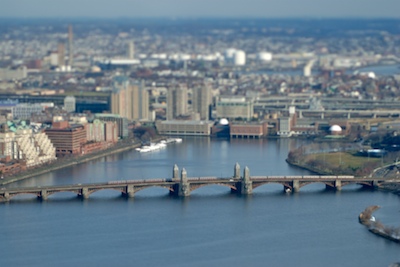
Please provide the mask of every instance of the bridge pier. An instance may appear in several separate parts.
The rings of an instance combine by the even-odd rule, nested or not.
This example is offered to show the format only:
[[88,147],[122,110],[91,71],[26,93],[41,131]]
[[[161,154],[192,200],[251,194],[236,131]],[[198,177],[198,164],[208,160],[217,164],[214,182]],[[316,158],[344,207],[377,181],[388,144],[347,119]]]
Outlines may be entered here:
[[371,183],[371,187],[374,188],[378,188],[379,186],[379,181],[377,180],[373,180]]
[[253,188],[252,186],[252,182],[250,179],[250,172],[248,167],[246,166],[243,173],[243,178],[242,176],[241,181],[240,194],[245,195],[251,195],[252,193]]
[[187,179],[187,173],[185,169],[183,168],[181,172],[181,176],[179,185],[178,196],[181,196],[186,197],[190,195],[190,185]]
[[45,190],[41,190],[40,194],[38,196],[39,199],[43,200],[47,200],[48,196],[47,191]]
[[341,180],[336,180],[335,183],[335,188],[337,191],[341,191],[342,189],[342,185]]
[[292,188],[293,192],[297,192],[295,193],[299,192],[300,188],[300,184],[299,180],[293,180],[291,184],[292,184]]
[[134,197],[134,185],[130,184],[125,187],[125,192],[122,193],[123,195],[127,197],[132,198]]
[[10,196],[8,192],[5,192],[3,196],[3,197],[5,201],[9,201],[10,200]]
[[89,195],[89,191],[88,188],[85,187],[81,189],[80,192],[79,196],[84,199],[88,199],[90,194]]
[[332,185],[330,185],[326,184],[325,186],[327,190],[334,190],[341,191],[342,189],[342,185],[341,180],[335,180]]

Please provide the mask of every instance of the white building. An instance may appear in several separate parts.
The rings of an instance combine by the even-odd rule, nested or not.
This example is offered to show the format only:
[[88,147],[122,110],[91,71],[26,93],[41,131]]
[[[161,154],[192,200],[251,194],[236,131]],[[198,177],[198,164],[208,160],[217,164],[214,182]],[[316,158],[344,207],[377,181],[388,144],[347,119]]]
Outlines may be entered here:
[[261,52],[257,54],[257,59],[262,62],[268,62],[272,60],[272,53],[266,52]]
[[14,120],[15,119],[26,120],[30,119],[32,114],[40,113],[44,110],[46,106],[43,105],[38,103],[31,104],[29,103],[20,103],[22,104],[18,104],[13,108],[12,112]]
[[26,162],[26,166],[30,167],[43,164],[52,161],[56,159],[55,148],[45,133],[41,132],[35,133],[30,129],[19,126],[13,130],[15,131],[0,132],[0,152],[1,156],[5,157],[9,156],[11,160],[12,159],[22,160]]
[[234,48],[230,48],[226,50],[224,54],[225,58],[225,62],[228,64],[232,64],[238,66],[242,66],[246,64],[246,55],[244,51],[235,49]]
[[234,62],[233,60],[234,65],[239,66],[244,66],[246,63],[246,56],[245,52],[241,50],[237,50],[234,55]]
[[66,110],[68,112],[75,112],[76,108],[76,98],[73,96],[68,96],[64,98],[64,110]]

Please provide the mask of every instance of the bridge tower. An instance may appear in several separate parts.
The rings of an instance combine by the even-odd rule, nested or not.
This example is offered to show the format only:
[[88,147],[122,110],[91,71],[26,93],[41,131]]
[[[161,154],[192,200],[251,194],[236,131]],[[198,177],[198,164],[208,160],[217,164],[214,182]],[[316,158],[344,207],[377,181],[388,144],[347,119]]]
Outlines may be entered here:
[[179,189],[178,194],[179,196],[183,196],[185,197],[190,195],[190,185],[187,178],[187,173],[184,167],[181,172],[181,176],[179,185]]
[[248,195],[252,194],[252,182],[250,179],[250,172],[248,167],[246,166],[243,173],[243,177],[241,179],[241,191],[240,193],[244,195]]
[[179,169],[176,163],[173,168],[172,180],[173,179],[174,179],[178,180],[179,178]]
[[240,166],[236,161],[236,164],[234,166],[234,174],[233,178],[236,179],[240,179]]

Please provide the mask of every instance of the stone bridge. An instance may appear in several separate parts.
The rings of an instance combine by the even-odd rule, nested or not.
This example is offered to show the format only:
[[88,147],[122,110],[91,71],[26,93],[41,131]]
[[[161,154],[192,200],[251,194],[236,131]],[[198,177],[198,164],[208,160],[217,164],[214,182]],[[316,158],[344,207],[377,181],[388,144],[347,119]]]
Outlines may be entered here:
[[341,176],[328,175],[324,176],[317,175],[301,176],[251,176],[249,168],[245,166],[242,176],[239,164],[237,162],[234,167],[234,174],[230,177],[188,177],[185,169],[180,170],[176,164],[173,168],[172,178],[162,179],[130,180],[116,181],[112,181],[105,183],[81,184],[53,186],[42,186],[22,188],[2,188],[0,191],[0,199],[3,201],[8,201],[15,196],[29,194],[37,196],[39,199],[46,200],[50,195],[61,192],[70,192],[74,193],[79,197],[86,199],[93,193],[103,190],[117,190],[123,195],[129,197],[134,197],[135,193],[144,189],[151,187],[159,187],[166,188],[173,195],[185,197],[189,196],[191,192],[199,188],[210,185],[221,185],[230,188],[231,192],[244,195],[251,195],[254,189],[263,185],[273,183],[282,185],[284,192],[289,193],[299,191],[301,187],[305,186],[312,183],[323,183],[328,188],[339,190],[344,186],[351,184],[357,184],[372,188],[379,187],[380,184],[386,182],[400,182],[399,179],[360,177],[349,176],[345,175]]

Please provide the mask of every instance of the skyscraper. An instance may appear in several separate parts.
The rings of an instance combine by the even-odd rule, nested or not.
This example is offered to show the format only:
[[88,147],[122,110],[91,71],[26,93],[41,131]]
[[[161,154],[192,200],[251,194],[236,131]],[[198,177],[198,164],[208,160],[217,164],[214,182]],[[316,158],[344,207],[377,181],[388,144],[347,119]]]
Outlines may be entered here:
[[167,120],[172,120],[180,116],[185,115],[188,113],[188,107],[187,105],[188,101],[188,97],[187,90],[186,86],[179,86],[175,88],[170,88],[168,89],[167,100]]
[[207,86],[204,86],[193,89],[192,104],[193,112],[197,113],[200,115],[200,119],[203,120],[209,120],[210,118],[210,106],[212,102],[211,89],[211,88]]
[[68,39],[69,53],[68,57],[69,61],[68,65],[72,67],[73,63],[73,36],[72,25],[69,25],[68,28]]
[[114,78],[114,88],[113,92],[111,96],[111,111],[113,114],[117,114],[130,120],[148,120],[149,116],[149,95],[143,84],[131,84],[128,77],[123,76],[119,76]]

